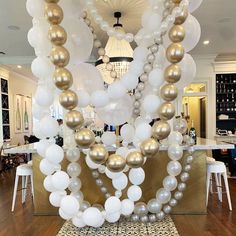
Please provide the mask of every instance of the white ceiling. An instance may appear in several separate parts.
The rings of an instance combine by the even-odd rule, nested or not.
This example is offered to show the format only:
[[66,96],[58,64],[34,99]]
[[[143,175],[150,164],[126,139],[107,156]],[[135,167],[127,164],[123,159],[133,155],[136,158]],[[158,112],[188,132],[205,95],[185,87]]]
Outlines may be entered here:
[[[201,6],[194,14],[200,22],[202,29],[202,34],[200,43],[191,53],[195,55],[217,54],[224,53],[232,53],[236,52],[236,16],[235,12],[236,8],[236,0],[203,0],[203,4]],[[27,33],[31,26],[32,25],[31,18],[26,11],[25,6],[26,0],[0,0],[0,51],[6,52],[6,55],[0,55],[0,63],[17,64],[22,61],[22,64],[27,64],[27,62],[34,54],[32,49],[27,42]],[[113,13],[116,11],[122,11],[122,17],[121,21],[126,31],[137,32],[140,27],[140,16],[145,9],[147,4],[147,0],[109,0],[105,1],[99,0],[95,3],[99,6],[99,11],[110,24],[114,23]],[[99,30],[98,34],[105,44],[107,36]],[[15,31],[8,28],[8,26],[17,26],[21,28]],[[210,40],[210,44],[205,47],[202,43],[203,40]]]

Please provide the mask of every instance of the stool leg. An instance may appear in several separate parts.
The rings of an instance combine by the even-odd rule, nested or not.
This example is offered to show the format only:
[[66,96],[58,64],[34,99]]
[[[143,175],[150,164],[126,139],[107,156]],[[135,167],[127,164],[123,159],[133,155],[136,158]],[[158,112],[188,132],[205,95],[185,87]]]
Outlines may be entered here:
[[218,178],[220,189],[219,187],[220,195],[220,202],[222,202],[222,184],[221,177],[221,173],[218,173]]
[[33,200],[34,202],[34,188],[33,179],[33,175],[30,176],[31,182],[31,189]]
[[223,174],[223,176],[225,184],[226,191],[229,207],[230,211],[232,211],[232,207],[230,194],[229,189],[227,175],[225,171]]
[[18,183],[19,177],[20,176],[16,175],[15,180],[14,189],[13,196],[12,207],[11,211],[13,212],[14,210],[16,198]]
[[210,177],[210,192],[212,195],[213,191],[212,178],[211,179]]
[[207,173],[207,178],[206,182],[207,180],[206,187],[206,205],[207,207],[208,203],[209,189],[210,185],[211,173]]
[[216,186],[219,202],[221,198],[220,197],[220,190],[218,178],[217,173],[214,173],[215,177],[216,184],[217,188]]
[[28,180],[28,176],[25,176],[25,181],[23,195],[22,203],[24,203],[26,200],[27,190]]
[[25,188],[24,190],[25,186],[25,178],[27,177],[23,176],[22,177],[22,188],[21,192],[22,198],[22,205],[24,202]]

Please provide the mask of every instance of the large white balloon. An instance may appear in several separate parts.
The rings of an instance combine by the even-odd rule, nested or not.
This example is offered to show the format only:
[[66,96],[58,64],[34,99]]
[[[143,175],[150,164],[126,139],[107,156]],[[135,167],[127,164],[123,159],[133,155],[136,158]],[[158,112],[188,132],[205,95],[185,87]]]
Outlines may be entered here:
[[53,185],[52,181],[52,177],[53,176],[50,175],[46,176],[46,177],[43,182],[43,185],[45,189],[49,192],[53,192],[57,191],[55,187]]
[[40,106],[36,103],[34,105],[33,103],[32,110],[32,114],[34,118],[38,120],[42,119],[45,115],[49,115],[50,113],[50,112],[49,108],[47,108]]
[[156,55],[156,59],[154,63],[154,67],[156,67],[163,68],[167,61],[166,57],[165,53],[166,55],[166,50],[164,46],[163,45],[159,45],[159,47],[158,51]]
[[[59,3],[59,4],[62,8],[64,13],[64,18],[77,17],[79,17],[82,12],[84,9],[85,5],[85,1],[79,0],[60,0]],[[74,18],[72,20],[73,22]]]
[[183,147],[177,144],[173,144],[175,143],[171,144],[168,148],[168,155],[171,160],[176,160],[176,161],[181,159],[183,155]]
[[142,191],[140,187],[135,185],[133,185],[130,187],[129,188],[127,192],[127,195],[130,200],[134,201],[134,202],[139,200],[140,199],[142,195]]
[[96,90],[98,91],[94,91],[91,95],[91,103],[97,108],[101,108],[106,106],[109,102],[109,97],[107,92],[103,90]]
[[135,169],[131,169],[129,173],[129,179],[131,183],[135,185],[139,185],[143,183],[145,179],[145,173],[143,169],[141,168],[137,168]]
[[121,202],[119,198],[113,196],[109,198],[105,201],[104,209],[105,207],[105,209],[108,214],[113,213],[120,211],[121,207]]
[[48,160],[44,159],[40,161],[40,163],[39,168],[41,172],[45,175],[49,175],[53,174],[56,170],[56,166],[49,162]]
[[167,190],[163,188],[161,188],[157,191],[156,196],[157,200],[161,203],[164,204],[168,202],[171,198],[171,194],[170,191]]
[[38,154],[42,157],[45,157],[47,148],[55,142],[53,139],[47,140],[49,139],[43,139],[41,140],[35,144],[36,149]]
[[86,225],[83,220],[81,215],[80,217],[78,216],[76,216],[72,218],[72,221],[73,225],[74,225],[79,228],[83,228],[85,225],[86,227]]
[[102,213],[96,208],[94,207],[90,207],[86,209],[83,213],[83,214],[82,218],[85,224],[89,226],[96,227],[100,227],[97,225],[100,225],[103,219]]
[[40,127],[42,131],[43,135],[44,134],[48,137],[52,137],[52,138],[56,136],[58,134],[59,130],[59,126],[57,120],[49,116],[46,116],[40,120]]
[[153,94],[145,96],[144,100],[143,101],[143,105],[142,103],[143,108],[146,112],[147,113],[157,113],[159,107],[161,103],[161,101],[159,97]]
[[46,150],[45,157],[49,162],[50,162],[54,164],[58,164],[59,163],[63,160],[64,156],[64,150],[59,146],[55,144],[50,145]]
[[125,215],[126,216],[131,215],[134,210],[134,202],[129,199],[124,199],[121,203],[121,214]]
[[45,5],[43,1],[33,0],[27,0],[26,5],[27,12],[29,13],[31,17],[36,18],[43,18],[44,16],[44,7]]
[[170,161],[167,165],[167,170],[168,174],[172,176],[176,176],[180,174],[182,169],[182,168],[181,164],[177,161]]
[[106,216],[106,220],[110,223],[114,223],[118,221],[120,217],[120,212],[113,212],[115,213],[107,214]]
[[195,11],[195,10],[199,8],[203,0],[190,0],[189,3],[189,12],[191,13]]
[[68,174],[65,172],[63,171],[59,171],[54,174],[53,173],[52,179],[52,183],[55,188],[61,191],[65,190],[69,185],[70,180]]
[[121,172],[112,172],[107,168],[106,167],[105,172],[106,176],[111,179],[115,179],[120,177],[123,173]]
[[77,66],[74,66],[70,68],[73,75],[74,81],[74,85],[76,90],[84,89],[90,94],[97,90],[103,90],[104,86],[104,81],[103,83],[102,77],[100,73],[95,66],[87,63],[82,63]]
[[116,81],[109,85],[109,86],[107,91],[110,98],[113,99],[118,99],[122,98],[125,95],[126,91],[126,87],[120,82],[122,81]]
[[104,132],[102,135],[101,139],[104,144],[108,146],[110,146],[116,143],[116,136],[114,132],[106,131],[108,132]]
[[85,160],[88,167],[92,169],[99,169],[97,168],[101,165],[97,164],[91,160],[89,156],[86,156]]
[[135,48],[133,54],[133,56],[134,60],[145,61],[149,52],[147,48],[142,46],[139,46]]
[[135,89],[138,84],[138,76],[136,74],[132,73],[130,71],[124,75],[121,79],[121,82],[127,90],[131,90]]
[[147,29],[148,29],[149,32],[152,32],[156,30],[160,27],[162,19],[162,16],[161,15],[157,13],[153,13],[152,11],[148,10],[144,13],[144,14],[142,18],[142,26]]
[[148,81],[150,85],[156,88],[158,88],[163,84],[164,80],[164,74],[163,70],[157,67],[157,68],[154,69],[150,72]]
[[39,86],[38,86],[34,96],[36,103],[40,106],[44,107],[44,109],[45,109],[52,105],[53,101],[54,101],[54,97],[52,92],[51,90],[46,87],[48,86],[41,85]]
[[129,143],[132,142],[135,134],[135,130],[133,126],[129,124],[124,124],[126,125],[123,125],[120,131],[121,135],[121,136],[123,139],[125,141]]
[[168,142],[170,145],[173,144],[177,144],[181,145],[183,141],[183,137],[181,133],[177,131],[172,131],[169,136],[168,138]]
[[147,123],[142,123],[140,124],[136,127],[135,136],[142,141],[147,139],[151,137],[152,133],[152,129],[150,125]]
[[49,58],[45,56],[40,56],[36,58],[35,58],[32,63],[31,66],[32,73],[38,78],[42,79],[50,77],[52,77],[54,70],[55,69]]
[[201,29],[200,25],[198,21],[195,17],[190,14],[186,20],[183,25],[183,26],[185,29],[185,37],[182,43],[183,46],[185,50],[185,52],[188,52],[195,48],[199,41],[201,36]]
[[79,203],[76,198],[70,195],[66,196],[65,196],[61,199],[60,206],[63,212],[69,215],[74,216],[78,213],[80,207]]
[[78,90],[76,93],[78,97],[78,106],[79,108],[83,108],[87,107],[90,103],[90,97],[89,93],[84,90]]
[[74,216],[66,214],[60,207],[59,210],[59,214],[62,219],[67,220],[69,220]]
[[126,188],[128,183],[128,179],[126,175],[124,174],[123,173],[120,177],[112,180],[112,183],[115,189],[120,190],[122,190]]
[[66,191],[54,191],[56,192],[52,192],[49,197],[49,200],[51,204],[55,207],[60,207],[61,202],[62,198],[66,196]]
[[109,125],[119,126],[129,121],[132,115],[132,101],[131,97],[127,94],[125,96],[120,99],[116,101],[110,101],[110,102],[106,107],[97,109],[96,110],[98,117],[105,123]]
[[169,191],[172,191],[176,189],[178,183],[176,178],[173,176],[168,176],[164,178],[163,183],[164,188]]

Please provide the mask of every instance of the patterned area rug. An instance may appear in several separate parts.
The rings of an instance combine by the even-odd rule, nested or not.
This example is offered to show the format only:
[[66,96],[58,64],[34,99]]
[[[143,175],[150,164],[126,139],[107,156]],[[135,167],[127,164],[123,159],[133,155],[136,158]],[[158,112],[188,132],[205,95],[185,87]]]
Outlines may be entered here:
[[150,223],[137,223],[126,221],[124,219],[114,224],[105,223],[101,228],[96,229],[91,227],[87,227],[80,229],[72,225],[73,224],[69,221],[65,223],[57,235],[58,236],[83,236],[87,235],[92,236],[179,236],[178,232],[172,219],[168,215],[164,220],[160,222]]

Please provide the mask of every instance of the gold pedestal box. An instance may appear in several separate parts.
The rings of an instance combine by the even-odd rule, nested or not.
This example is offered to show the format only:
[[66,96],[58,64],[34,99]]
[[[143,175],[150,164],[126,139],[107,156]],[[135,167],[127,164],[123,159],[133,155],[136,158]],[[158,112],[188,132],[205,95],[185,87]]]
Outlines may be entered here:
[[[205,151],[195,151],[194,156],[194,160],[190,174],[190,178],[187,184],[187,188],[184,192],[184,196],[173,210],[172,214],[207,214],[206,203],[206,155]],[[143,191],[143,195],[141,201],[147,202],[156,196],[156,192],[162,185],[163,178],[168,174],[166,169],[169,159],[166,151],[160,151],[155,157],[148,159],[143,168],[144,168],[146,176],[145,180],[141,187]],[[52,206],[49,201],[49,192],[46,191],[43,186],[43,181],[45,177],[39,170],[39,165],[41,158],[38,154],[33,154],[34,189],[35,193],[34,206],[34,215],[58,215],[58,209]],[[81,155],[80,162],[82,170],[80,177],[82,184],[82,191],[84,195],[84,199],[93,204],[97,203],[104,204],[105,198],[103,193],[101,193],[99,188],[96,184],[90,169],[87,166],[84,159],[84,155]],[[104,174],[100,174],[101,178],[110,193],[114,194],[114,188],[112,187],[111,180],[107,178]],[[62,163],[62,169],[65,170],[68,164],[68,162],[65,158]],[[123,191],[125,198],[126,196],[126,190]],[[185,156],[182,161],[184,163]]]

